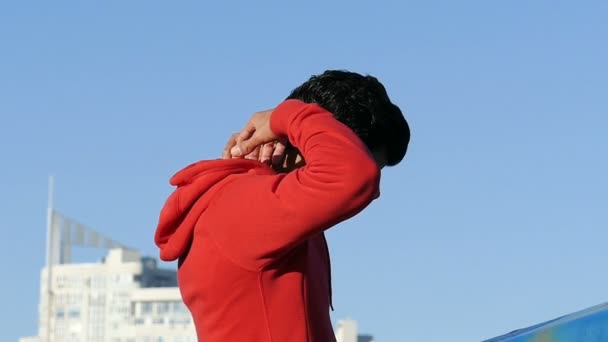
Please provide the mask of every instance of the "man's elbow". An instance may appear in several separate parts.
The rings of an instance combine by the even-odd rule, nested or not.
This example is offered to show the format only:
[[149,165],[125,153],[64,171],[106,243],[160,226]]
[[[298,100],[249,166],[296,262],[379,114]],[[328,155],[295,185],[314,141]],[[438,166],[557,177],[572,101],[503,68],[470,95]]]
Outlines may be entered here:
[[358,163],[352,171],[351,185],[355,192],[352,199],[359,199],[365,205],[377,198],[379,195],[379,186],[381,173],[379,167],[373,159],[367,159]]

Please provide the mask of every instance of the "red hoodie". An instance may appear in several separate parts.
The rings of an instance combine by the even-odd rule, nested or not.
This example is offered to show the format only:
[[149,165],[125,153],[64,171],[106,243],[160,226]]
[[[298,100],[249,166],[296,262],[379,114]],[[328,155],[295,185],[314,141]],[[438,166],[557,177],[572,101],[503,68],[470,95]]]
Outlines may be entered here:
[[378,196],[380,172],[368,149],[350,129],[333,118],[332,114],[319,106],[289,99],[278,106],[271,116],[271,129],[278,136],[287,138],[303,155],[307,165],[286,174],[278,174],[269,167],[257,161],[241,159],[204,161],[193,164],[178,172],[170,181],[177,188],[168,199],[161,212],[155,239],[162,260],[169,261],[179,259],[178,280],[183,300],[193,315],[199,342],[327,342],[336,341],[330,321],[331,289],[329,254],[323,231],[357,214]]

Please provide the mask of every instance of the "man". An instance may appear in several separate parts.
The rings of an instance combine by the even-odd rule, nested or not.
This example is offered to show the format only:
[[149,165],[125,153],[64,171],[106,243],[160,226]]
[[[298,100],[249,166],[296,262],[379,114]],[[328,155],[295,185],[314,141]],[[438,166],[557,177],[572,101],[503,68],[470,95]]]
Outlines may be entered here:
[[254,114],[242,131],[230,139],[221,159],[195,163],[178,172],[170,181],[177,188],[162,209],[155,237],[162,261],[178,260],[178,281],[183,298],[193,317],[200,342],[335,342],[329,314],[331,303],[331,273],[328,249],[323,232],[358,213],[379,196],[380,170],[385,166],[396,166],[405,156],[410,136],[409,127],[399,108],[391,102],[383,86],[376,78],[345,71],[328,71],[312,78],[294,90],[288,98],[274,109]]

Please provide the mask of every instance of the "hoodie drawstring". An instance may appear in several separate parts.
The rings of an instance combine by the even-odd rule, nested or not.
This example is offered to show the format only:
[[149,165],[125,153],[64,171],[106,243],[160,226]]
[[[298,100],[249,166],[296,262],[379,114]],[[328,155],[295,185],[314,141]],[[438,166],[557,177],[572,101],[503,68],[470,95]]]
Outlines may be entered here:
[[327,265],[328,282],[329,290],[329,297],[330,307],[332,311],[334,311],[333,302],[332,278],[331,271],[331,263],[328,245],[326,238],[324,234],[322,234],[324,243],[324,247],[326,255]]

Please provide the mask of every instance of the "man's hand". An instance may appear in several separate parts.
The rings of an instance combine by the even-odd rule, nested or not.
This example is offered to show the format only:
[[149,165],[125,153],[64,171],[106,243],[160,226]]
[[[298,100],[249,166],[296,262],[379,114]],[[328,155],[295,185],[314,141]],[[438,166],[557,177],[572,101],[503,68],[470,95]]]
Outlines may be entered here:
[[282,163],[285,152],[285,146],[273,132],[270,128],[270,120],[273,110],[269,110],[255,113],[240,133],[234,134],[231,136],[223,151],[223,159],[238,158],[245,158],[258,160],[263,163],[276,165]]

